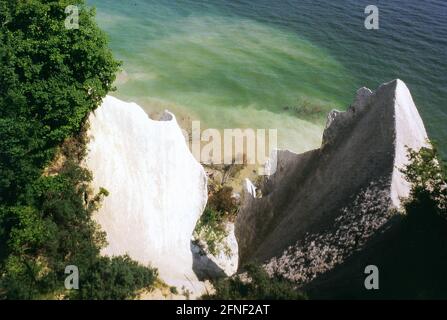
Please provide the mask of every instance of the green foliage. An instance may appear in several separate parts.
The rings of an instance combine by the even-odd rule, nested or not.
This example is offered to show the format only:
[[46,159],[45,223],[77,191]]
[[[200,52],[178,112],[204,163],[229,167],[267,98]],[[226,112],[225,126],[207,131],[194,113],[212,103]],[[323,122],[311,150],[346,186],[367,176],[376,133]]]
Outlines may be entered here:
[[447,171],[445,163],[441,159],[435,146],[421,148],[419,151],[408,149],[408,155],[410,162],[405,168],[401,170],[405,176],[406,180],[411,184],[411,193],[409,198],[406,202],[406,206],[407,212],[412,212],[417,211],[416,208],[424,208],[424,210],[431,210],[435,211],[442,216],[447,218]]
[[[88,114],[98,106],[101,100],[111,88],[119,64],[114,60],[108,47],[105,35],[99,30],[94,21],[94,11],[86,8],[83,0],[42,1],[38,0],[16,1],[1,0],[0,23],[0,86],[2,90],[0,96],[0,155],[2,160],[0,170],[0,201],[13,201],[18,195],[26,184],[38,176],[42,168],[54,155],[54,148],[71,135],[78,132]],[[64,10],[67,5],[78,5],[80,9],[80,28],[76,30],[67,30],[64,24],[66,17]]]
[[[101,188],[98,194],[92,196],[88,185],[92,179],[91,173],[79,165],[85,154],[85,122],[90,112],[97,108],[103,98],[112,87],[119,64],[113,57],[107,46],[107,39],[94,22],[94,11],[85,6],[84,0],[34,0],[18,1],[0,0],[0,257],[0,298],[15,299],[52,298],[59,292],[63,297],[81,299],[121,299],[134,297],[136,289],[152,286],[157,271],[139,265],[128,257],[103,258],[99,254],[106,241],[105,233],[101,232],[91,216],[109,191]],[[64,292],[65,269],[66,265],[76,265],[80,272],[80,290]],[[65,8],[69,5],[78,5],[80,29],[69,30],[65,28]],[[57,165],[49,164],[57,156],[61,163]]]
[[[404,236],[400,236],[406,243],[400,251],[407,255],[398,258],[405,267],[393,266],[397,269],[395,273],[401,276],[402,288],[401,296],[412,296],[421,299],[446,298],[447,282],[445,272],[447,265],[447,168],[445,163],[441,158],[435,145],[422,148],[418,151],[409,149],[408,154],[410,162],[402,171],[411,186],[410,197],[403,202],[406,212],[405,222],[402,228]],[[408,281],[409,277],[413,281]]]
[[196,226],[195,230],[195,234],[196,238],[203,239],[207,246],[208,251],[213,255],[217,256],[222,250],[226,250],[222,244],[223,241],[228,234],[225,228],[225,222],[222,215],[218,212],[208,207],[206,207],[203,213]]
[[304,300],[306,297],[296,289],[294,284],[287,280],[278,276],[270,277],[262,267],[255,265],[246,265],[244,274],[235,276],[227,279],[219,280],[215,283],[215,294],[203,296],[202,299],[221,300]]
[[208,252],[215,256],[216,256],[221,252],[228,254],[229,248],[222,244],[223,240],[227,237],[228,233],[226,229],[226,223],[235,219],[238,208],[236,201],[233,197],[233,188],[226,186],[219,186],[217,189],[212,191],[209,197],[207,206],[197,224],[195,230],[195,237],[206,242]]
[[171,293],[172,294],[177,295],[178,293],[178,291],[176,287],[175,286],[171,286],[169,289]]
[[103,197],[104,190],[102,190],[90,200],[85,200],[89,191],[87,186],[91,180],[91,173],[69,160],[63,166],[57,176],[43,176],[30,186],[27,195],[30,206],[24,207],[10,207],[9,211],[2,210],[0,223],[3,227],[9,226],[7,241],[4,275],[0,281],[0,286],[7,290],[6,298],[19,299],[35,298],[47,293],[62,290],[65,277],[64,270],[67,265],[77,265],[80,271],[80,290],[74,290],[68,293],[68,297],[79,299],[121,299],[133,297],[136,289],[152,286],[157,273],[152,269],[140,266],[127,257],[105,258],[99,256],[100,248],[106,244],[105,235],[90,217]]
[[77,299],[91,299],[110,300],[135,298],[136,294],[135,288],[143,288],[154,283],[158,273],[152,269],[144,267],[132,260],[127,256],[119,256],[121,257],[105,258],[103,257],[96,260],[94,264],[87,271],[80,275],[85,283],[80,289],[71,291],[71,297]]
[[234,219],[237,212],[238,208],[236,201],[233,196],[233,188],[228,186],[224,186],[217,189],[209,198],[208,203],[208,207],[213,210],[220,213],[225,220],[230,220]]

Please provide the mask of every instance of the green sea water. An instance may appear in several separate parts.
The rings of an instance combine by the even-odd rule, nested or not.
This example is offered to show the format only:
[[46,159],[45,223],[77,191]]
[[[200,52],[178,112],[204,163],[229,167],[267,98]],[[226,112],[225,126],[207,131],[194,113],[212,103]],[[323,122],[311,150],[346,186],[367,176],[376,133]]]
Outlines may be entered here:
[[[117,58],[123,61],[123,71],[118,77],[116,97],[140,103],[149,114],[166,109],[175,113],[179,119],[200,120],[203,128],[278,128],[278,146],[300,152],[319,146],[327,112],[333,109],[346,109],[359,87],[369,86],[373,89],[382,83],[400,77],[409,85],[433,136],[439,140],[446,138],[445,121],[445,87],[440,87],[438,81],[446,80],[439,69],[445,68],[445,62],[435,64],[442,55],[445,43],[439,41],[432,57],[426,56],[437,70],[432,69],[430,74],[424,72],[424,66],[415,64],[423,54],[423,48],[418,51],[418,43],[426,41],[425,34],[415,34],[412,48],[402,52],[402,44],[409,40],[399,38],[399,30],[393,31],[394,40],[389,38],[386,30],[368,37],[363,25],[364,5],[351,1],[223,1],[88,0],[89,4],[97,7],[97,21],[110,37],[111,47]],[[393,8],[388,5],[383,11],[385,16]],[[420,75],[414,76],[412,69]],[[431,92],[426,91],[431,85]]]

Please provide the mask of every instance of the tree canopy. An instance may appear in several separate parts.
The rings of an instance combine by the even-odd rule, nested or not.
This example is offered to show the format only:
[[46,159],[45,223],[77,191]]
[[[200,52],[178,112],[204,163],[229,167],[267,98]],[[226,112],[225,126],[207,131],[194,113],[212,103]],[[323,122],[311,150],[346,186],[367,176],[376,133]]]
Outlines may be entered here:
[[[12,1],[0,0],[0,23],[0,89],[0,150],[1,154],[0,181],[0,201],[5,202],[14,201],[27,183],[38,176],[42,168],[54,155],[54,147],[61,143],[69,136],[77,133],[90,112],[97,108],[102,99],[111,89],[119,63],[113,59],[112,53],[108,50],[106,35],[95,25],[93,9],[88,9],[81,0],[62,0],[58,1],[40,0]],[[65,28],[66,6],[74,4],[79,7],[79,29],[69,29]]]
[[[155,270],[139,265],[128,257],[105,258],[100,256],[100,250],[106,243],[106,236],[90,217],[108,191],[102,188],[98,195],[90,195],[89,185],[93,174],[78,165],[85,154],[86,137],[85,132],[87,116],[99,106],[104,96],[111,90],[120,63],[114,59],[108,45],[106,36],[97,26],[94,19],[95,11],[87,7],[83,0],[28,0],[20,1],[0,0],[0,298],[20,299],[65,297],[74,298],[120,299],[134,296],[136,289],[152,285],[157,274]],[[80,290],[66,291],[64,287],[66,265],[77,265],[80,273]],[[68,5],[76,5],[79,13],[79,28],[66,28],[65,23],[67,16],[65,10]],[[57,156],[62,160],[55,171],[50,174],[44,171]]]

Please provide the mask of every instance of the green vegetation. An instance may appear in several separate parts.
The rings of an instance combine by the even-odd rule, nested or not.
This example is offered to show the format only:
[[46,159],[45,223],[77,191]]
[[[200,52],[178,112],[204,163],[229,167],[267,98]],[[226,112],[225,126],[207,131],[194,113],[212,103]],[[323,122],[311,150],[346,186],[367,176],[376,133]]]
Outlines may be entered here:
[[[1,44],[0,65],[0,86],[2,90],[0,97],[0,128],[1,132],[0,147],[2,159],[0,174],[1,201],[10,203],[15,201],[29,182],[41,174],[41,169],[55,156],[55,148],[71,135],[78,133],[90,111],[94,110],[112,86],[118,66],[107,46],[106,38],[93,21],[94,13],[81,4],[85,1],[42,1],[38,0],[18,1],[1,0],[0,5],[0,40]],[[64,25],[66,17],[65,6],[78,4],[80,8],[79,22],[81,27],[77,30],[67,30]]]
[[409,198],[406,202],[405,207],[408,214],[412,214],[421,210],[433,212],[447,219],[447,169],[446,165],[439,156],[436,146],[432,146],[416,151],[409,149],[408,154],[411,163],[402,170],[407,180],[411,185],[411,193]]
[[137,289],[153,286],[155,282],[157,274],[151,269],[140,265],[136,262],[132,260],[127,256],[108,258],[103,257],[96,259],[95,263],[84,275],[84,285],[80,287],[79,291],[73,289],[74,297],[78,299],[124,299],[135,298]]
[[221,214],[208,207],[206,207],[199,221],[198,221],[194,232],[197,239],[201,239],[206,242],[207,249],[212,255],[216,256],[222,251],[228,250],[222,244],[223,241],[228,234],[226,230],[223,218]]
[[[92,213],[98,208],[103,197],[109,194],[104,188],[97,195],[92,195],[88,185],[92,178],[90,172],[78,165],[85,155],[85,137],[86,120],[90,112],[96,109],[107,92],[111,90],[119,64],[108,49],[105,35],[99,30],[94,21],[94,11],[87,8],[82,0],[38,0],[16,1],[0,0],[0,257],[0,298],[15,299],[51,298],[60,297],[82,299],[120,299],[133,297],[136,289],[152,285],[156,276],[156,271],[139,265],[128,257],[104,258],[99,255],[100,249],[106,244],[105,235],[91,218]],[[64,290],[65,269],[66,265],[77,265],[80,273],[80,290]],[[67,30],[64,25],[66,17],[64,10],[69,5],[78,5],[80,29]]]
[[178,291],[176,287],[175,286],[171,286],[169,289],[171,294],[177,295],[178,293]]
[[294,284],[287,280],[278,276],[271,277],[266,273],[262,267],[254,265],[247,265],[245,268],[245,273],[231,278],[220,280],[214,283],[216,292],[211,295],[206,295],[202,297],[203,299],[218,300],[302,300],[307,298],[296,289]]
[[228,234],[226,227],[226,223],[235,219],[238,207],[236,201],[233,197],[233,190],[230,186],[218,186],[210,187],[210,193],[207,206],[196,226],[195,231],[195,237],[204,240],[207,246],[207,250],[213,255],[216,256],[222,251],[227,254],[229,249],[222,244],[223,241]]
[[403,171],[407,179],[411,184],[411,191],[410,196],[404,203],[406,215],[400,238],[403,243],[398,258],[400,263],[393,265],[397,280],[397,286],[401,291],[399,295],[405,297],[423,299],[447,299],[447,278],[445,274],[447,267],[447,168],[435,145],[428,148],[423,148],[419,151],[409,150],[410,163]]

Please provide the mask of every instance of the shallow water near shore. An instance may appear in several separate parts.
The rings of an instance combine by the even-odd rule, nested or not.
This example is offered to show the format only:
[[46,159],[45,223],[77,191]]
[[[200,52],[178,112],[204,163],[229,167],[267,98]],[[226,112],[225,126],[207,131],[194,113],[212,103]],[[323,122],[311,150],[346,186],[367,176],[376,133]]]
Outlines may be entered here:
[[364,29],[364,8],[371,2],[350,0],[330,1],[229,1],[205,0],[169,1],[141,0],[124,1],[88,0],[89,4],[97,7],[97,21],[110,37],[112,49],[118,59],[123,61],[123,72],[117,81],[118,91],[113,94],[120,98],[137,102],[150,113],[166,109],[174,112],[179,119],[201,120],[203,128],[278,128],[278,146],[299,152],[318,147],[327,112],[334,108],[343,110],[350,104],[358,88],[364,86],[374,89],[382,83],[399,77],[409,86],[431,137],[438,141],[445,156],[447,149],[447,88],[447,23],[447,4],[439,0],[379,2],[381,28],[377,32]]

